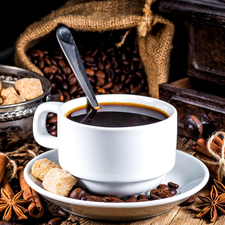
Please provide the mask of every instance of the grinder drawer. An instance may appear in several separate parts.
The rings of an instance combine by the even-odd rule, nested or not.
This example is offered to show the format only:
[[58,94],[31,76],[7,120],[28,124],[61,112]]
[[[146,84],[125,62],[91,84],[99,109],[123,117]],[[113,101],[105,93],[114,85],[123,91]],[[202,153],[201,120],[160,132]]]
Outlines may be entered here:
[[212,134],[215,130],[225,130],[225,98],[220,96],[213,95],[196,90],[192,84],[190,78],[185,78],[169,83],[159,84],[159,98],[173,105],[177,109],[178,115],[178,134],[192,138],[197,139],[202,136],[207,137]]

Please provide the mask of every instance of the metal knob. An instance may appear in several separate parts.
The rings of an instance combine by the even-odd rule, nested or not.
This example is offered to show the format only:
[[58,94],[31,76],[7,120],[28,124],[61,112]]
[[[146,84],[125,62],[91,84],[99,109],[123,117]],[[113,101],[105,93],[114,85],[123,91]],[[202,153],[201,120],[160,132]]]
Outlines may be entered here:
[[202,114],[198,116],[198,117],[194,115],[188,115],[185,120],[184,123],[184,129],[188,136],[194,139],[197,139],[201,137],[207,137],[212,134],[212,133],[215,129],[215,127],[213,124],[205,114]]

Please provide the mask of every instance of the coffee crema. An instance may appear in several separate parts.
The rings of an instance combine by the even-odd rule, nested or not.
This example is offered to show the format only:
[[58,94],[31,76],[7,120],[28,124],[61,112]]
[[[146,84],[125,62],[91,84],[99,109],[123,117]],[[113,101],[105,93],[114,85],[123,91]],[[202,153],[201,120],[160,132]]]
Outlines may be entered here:
[[69,111],[66,115],[67,118],[71,120],[79,123],[86,124],[94,126],[107,127],[127,127],[144,125],[151,124],[161,121],[169,117],[165,112],[157,108],[136,103],[130,103],[108,102],[98,104],[102,107],[98,110],[94,110],[87,105],[80,106]]

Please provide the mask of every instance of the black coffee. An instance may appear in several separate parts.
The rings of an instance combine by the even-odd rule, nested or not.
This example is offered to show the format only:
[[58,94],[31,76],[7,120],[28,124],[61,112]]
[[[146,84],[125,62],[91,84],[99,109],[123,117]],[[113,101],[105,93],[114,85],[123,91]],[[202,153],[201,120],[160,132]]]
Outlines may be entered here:
[[95,126],[108,127],[125,127],[145,125],[155,123],[168,118],[168,116],[166,113],[155,108],[139,104],[129,103],[100,103],[100,109],[98,110],[90,109],[87,105],[76,108],[68,112],[66,116],[71,120],[77,122]]

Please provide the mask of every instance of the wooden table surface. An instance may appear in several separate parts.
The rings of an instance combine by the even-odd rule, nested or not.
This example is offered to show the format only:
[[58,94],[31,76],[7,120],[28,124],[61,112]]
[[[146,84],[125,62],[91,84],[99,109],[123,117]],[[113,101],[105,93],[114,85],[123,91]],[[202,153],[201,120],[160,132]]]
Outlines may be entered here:
[[[225,216],[219,216],[216,222],[211,223],[208,217],[201,219],[197,218],[196,216],[200,210],[194,206],[202,202],[195,196],[195,203],[190,206],[177,206],[166,212],[160,215],[150,218],[142,220],[134,221],[117,222],[103,221],[97,221],[79,217],[71,214],[67,220],[62,223],[62,225],[119,225],[152,225],[150,224],[159,225],[192,225],[209,224],[213,224],[217,225],[221,224],[225,224]],[[196,141],[181,137],[178,140],[178,144],[177,149],[181,150],[190,154],[194,154],[190,147]],[[208,183],[198,194],[204,195],[208,194],[214,181],[210,179]]]

